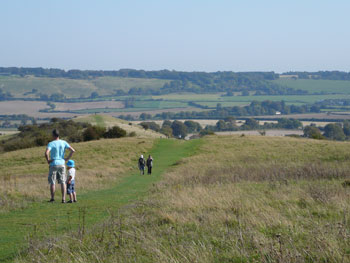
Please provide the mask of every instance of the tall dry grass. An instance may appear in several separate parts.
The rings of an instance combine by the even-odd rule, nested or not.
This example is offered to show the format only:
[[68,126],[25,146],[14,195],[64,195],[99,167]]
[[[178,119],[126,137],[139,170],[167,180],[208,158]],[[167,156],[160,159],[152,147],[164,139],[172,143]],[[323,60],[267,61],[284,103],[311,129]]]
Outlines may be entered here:
[[111,215],[109,220],[91,230],[82,238],[75,232],[54,242],[40,242],[33,246],[25,257],[17,259],[17,262],[62,260],[69,254],[71,262],[319,262],[350,262],[350,171],[348,143],[280,138],[248,137],[220,137],[212,136],[207,138],[196,155],[178,162],[156,187],[152,191],[149,198],[143,202],[138,202]]
[[[95,190],[103,188],[119,179],[128,172],[136,168],[139,154],[145,153],[152,147],[153,139],[127,138],[119,139],[107,139],[103,140],[72,144],[76,151],[72,158],[76,161],[76,185],[78,194],[84,193],[91,190]],[[31,202],[49,198],[48,171],[48,166],[44,157],[45,146],[36,148],[26,149],[13,152],[4,153],[0,155],[2,168],[0,171],[0,212],[26,207]],[[56,192],[60,197],[60,188],[57,186]]]

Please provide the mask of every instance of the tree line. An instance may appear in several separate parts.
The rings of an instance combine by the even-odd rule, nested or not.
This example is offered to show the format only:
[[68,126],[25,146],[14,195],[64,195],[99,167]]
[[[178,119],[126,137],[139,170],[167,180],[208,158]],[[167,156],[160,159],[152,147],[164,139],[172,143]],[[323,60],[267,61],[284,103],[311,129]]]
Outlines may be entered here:
[[157,114],[153,117],[156,119],[221,119],[232,116],[255,116],[270,115],[274,115],[278,112],[282,114],[289,114],[316,113],[320,112],[320,106],[316,105],[288,105],[283,101],[268,101],[253,101],[249,105],[242,107],[237,106],[231,107],[221,107],[219,103],[216,109],[207,111],[202,111],[198,112],[194,111],[185,111],[176,113],[174,112],[165,112]]
[[284,73],[281,75],[294,75],[298,77],[300,79],[314,79],[333,80],[350,80],[350,72],[336,71],[327,71],[307,72],[291,71],[289,72]]
[[309,138],[318,139],[325,139],[336,140],[341,141],[350,140],[350,121],[346,120],[345,121],[337,123],[330,123],[328,124],[324,127],[318,127],[314,124],[309,125],[304,128],[304,136]]
[[[0,152],[14,151],[15,150],[47,145],[52,140],[51,133],[54,128],[60,130],[60,136],[70,142],[79,142],[95,140],[102,138],[118,138],[127,136],[127,132],[123,129],[117,126],[111,127],[107,129],[103,127],[96,126],[86,123],[80,123],[69,120],[65,120],[56,118],[52,118],[49,123],[26,125],[18,126],[19,133],[7,139],[0,141]],[[129,134],[129,136],[135,136],[135,134]]]

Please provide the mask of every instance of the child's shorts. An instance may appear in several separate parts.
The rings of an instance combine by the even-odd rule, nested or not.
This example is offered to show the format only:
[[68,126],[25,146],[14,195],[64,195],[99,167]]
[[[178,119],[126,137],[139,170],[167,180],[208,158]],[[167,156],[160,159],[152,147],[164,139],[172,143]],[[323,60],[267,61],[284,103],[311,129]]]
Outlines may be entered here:
[[67,182],[67,194],[71,194],[75,192],[75,183],[73,180],[69,185]]

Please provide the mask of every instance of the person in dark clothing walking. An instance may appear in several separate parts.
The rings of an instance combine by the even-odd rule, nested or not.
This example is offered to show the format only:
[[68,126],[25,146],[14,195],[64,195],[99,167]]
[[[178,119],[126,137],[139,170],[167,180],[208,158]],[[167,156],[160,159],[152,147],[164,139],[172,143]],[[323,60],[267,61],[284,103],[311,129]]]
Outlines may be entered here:
[[153,159],[151,155],[149,155],[149,156],[146,163],[148,170],[148,174],[151,174],[152,172],[153,163]]
[[140,175],[144,175],[145,163],[145,158],[144,160],[143,155],[141,155],[138,161],[139,171],[140,169]]

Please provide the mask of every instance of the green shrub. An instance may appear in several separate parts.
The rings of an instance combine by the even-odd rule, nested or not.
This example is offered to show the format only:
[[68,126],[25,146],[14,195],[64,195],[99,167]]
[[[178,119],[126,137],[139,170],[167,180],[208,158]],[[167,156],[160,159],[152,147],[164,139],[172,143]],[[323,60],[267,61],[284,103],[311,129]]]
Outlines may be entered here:
[[113,127],[108,129],[107,132],[104,133],[104,137],[107,138],[116,138],[125,137],[127,134],[127,132],[123,129],[117,126],[115,126]]

